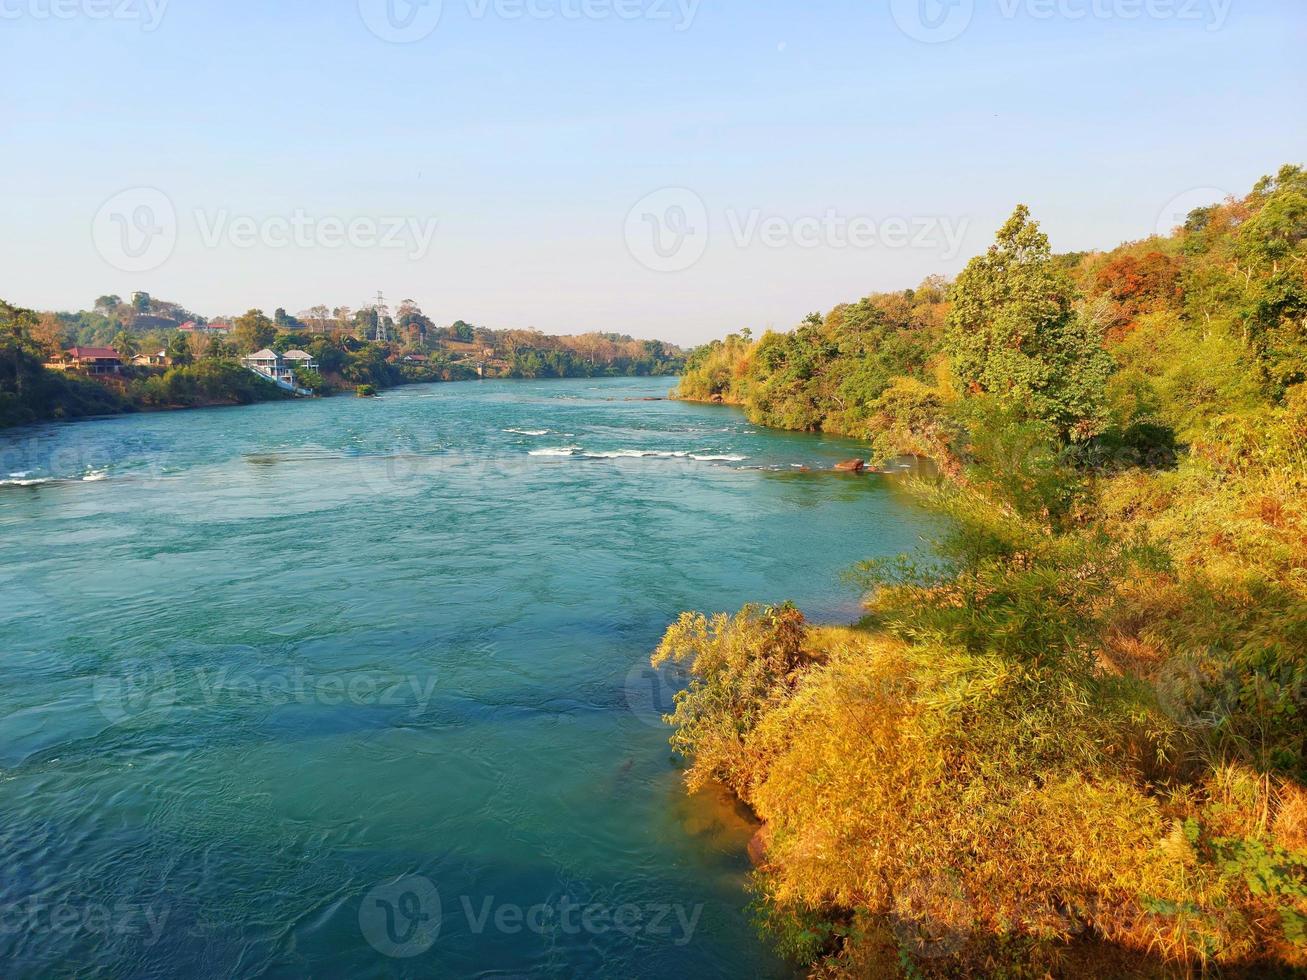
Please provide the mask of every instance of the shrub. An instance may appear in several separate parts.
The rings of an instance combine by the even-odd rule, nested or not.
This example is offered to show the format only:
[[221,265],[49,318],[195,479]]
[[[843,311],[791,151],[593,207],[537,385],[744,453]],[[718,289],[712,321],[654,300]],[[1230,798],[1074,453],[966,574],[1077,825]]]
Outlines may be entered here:
[[677,693],[674,712],[668,720],[677,727],[671,744],[692,762],[688,775],[691,786],[700,786],[712,779],[723,782],[747,801],[755,769],[743,753],[744,742],[771,700],[780,695],[803,660],[802,644],[806,627],[802,614],[790,604],[776,607],[747,606],[733,616],[684,613],[667,631],[651,661],[656,668],[670,662],[685,666],[694,678],[687,689]]
[[317,392],[325,389],[325,381],[319,372],[306,368],[301,368],[294,371],[294,377],[296,385],[302,388]]

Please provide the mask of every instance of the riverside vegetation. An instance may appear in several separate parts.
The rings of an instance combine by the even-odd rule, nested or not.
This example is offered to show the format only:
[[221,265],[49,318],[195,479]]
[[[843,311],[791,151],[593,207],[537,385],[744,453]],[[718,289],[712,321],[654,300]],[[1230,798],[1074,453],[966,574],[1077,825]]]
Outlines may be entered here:
[[[392,317],[377,308],[315,307],[295,317],[278,308],[271,318],[256,308],[232,319],[223,332],[182,332],[183,325],[207,322],[180,305],[138,291],[127,303],[114,294],[98,297],[93,310],[70,313],[38,313],[0,301],[0,427],[48,419],[66,419],[147,409],[242,404],[294,397],[242,367],[240,357],[268,347],[281,353],[297,348],[310,352],[320,369],[296,371],[298,385],[322,395],[367,387],[373,391],[414,383],[472,380],[481,377],[539,378],[678,375],[684,363],[681,351],[672,345],[609,332],[552,337],[533,330],[490,330],[460,321],[438,328],[411,299],[403,302]],[[119,374],[91,379],[45,368],[45,362],[71,344],[112,346],[128,363],[138,353],[160,351],[166,355],[167,367],[125,365]],[[381,334],[392,339],[377,341],[379,316],[383,318]]]
[[861,436],[879,456],[910,452],[933,457],[943,475],[915,488],[942,526],[930,559],[867,562],[853,572],[867,587],[867,617],[853,628],[811,627],[794,606],[748,607],[733,615],[682,614],[652,658],[687,666],[692,680],[669,718],[690,786],[723,782],[761,818],[755,886],[761,931],[817,976],[930,975],[1289,975],[1307,969],[1307,369],[1307,172],[1287,165],[1244,197],[1194,211],[1174,234],[1124,245],[1108,253],[1057,255],[1025,207],[1018,207],[991,247],[956,278],[842,305],[787,334],[735,335],[692,352],[678,395],[739,405],[759,424]]

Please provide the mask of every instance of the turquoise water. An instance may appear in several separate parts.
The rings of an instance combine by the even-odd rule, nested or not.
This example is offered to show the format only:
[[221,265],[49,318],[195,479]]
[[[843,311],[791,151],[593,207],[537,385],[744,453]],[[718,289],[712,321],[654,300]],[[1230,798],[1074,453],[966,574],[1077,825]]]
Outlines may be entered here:
[[0,432],[0,975],[13,976],[404,976],[783,977],[791,973],[756,940],[745,911],[749,822],[718,792],[686,797],[657,716],[677,681],[643,666],[662,631],[680,609],[735,609],[745,601],[793,599],[818,620],[854,618],[858,599],[838,575],[857,559],[916,547],[924,524],[892,477],[806,472],[858,453],[846,440],[758,430],[733,409],[645,399],[666,394],[667,378],[432,385],[397,390],[373,401],[345,398],[110,419]]

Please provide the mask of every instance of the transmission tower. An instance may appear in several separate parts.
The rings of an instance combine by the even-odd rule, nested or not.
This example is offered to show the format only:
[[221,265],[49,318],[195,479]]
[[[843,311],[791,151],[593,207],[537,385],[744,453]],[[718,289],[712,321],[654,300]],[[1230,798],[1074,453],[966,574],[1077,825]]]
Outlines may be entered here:
[[384,343],[388,341],[386,322],[388,315],[388,310],[385,304],[382,292],[378,291],[376,299],[376,304],[375,308],[376,316],[376,323],[374,340],[380,343]]

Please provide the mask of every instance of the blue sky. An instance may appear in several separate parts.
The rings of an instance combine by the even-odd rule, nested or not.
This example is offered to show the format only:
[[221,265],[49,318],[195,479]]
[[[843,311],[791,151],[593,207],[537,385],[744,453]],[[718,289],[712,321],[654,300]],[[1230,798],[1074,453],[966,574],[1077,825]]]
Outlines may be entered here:
[[35,308],[87,308],[98,294],[143,289],[212,316],[258,307],[361,306],[377,291],[417,300],[433,318],[560,332],[605,329],[695,343],[746,326],[788,328],[810,311],[961,268],[1020,200],[1029,204],[1060,250],[1104,247],[1149,234],[1177,208],[1247,189],[1259,175],[1307,158],[1307,4],[1277,0],[824,0],[455,0],[409,9],[405,0],[0,0],[0,74],[4,95],[0,297]]

